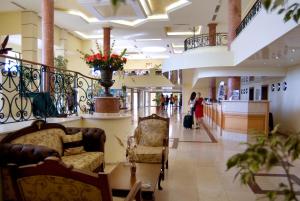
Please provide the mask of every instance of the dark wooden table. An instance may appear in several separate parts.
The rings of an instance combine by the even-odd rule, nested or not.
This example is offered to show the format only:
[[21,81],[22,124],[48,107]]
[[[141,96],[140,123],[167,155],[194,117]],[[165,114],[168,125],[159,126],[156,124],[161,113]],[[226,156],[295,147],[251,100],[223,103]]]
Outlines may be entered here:
[[110,177],[110,185],[112,189],[113,196],[126,197],[132,187],[136,181],[142,181],[142,195],[143,199],[148,200],[154,200],[154,193],[156,188],[163,189],[160,187],[161,175],[161,164],[136,163],[136,176],[134,177],[131,176],[130,165],[126,163],[120,163],[110,174],[109,179]]

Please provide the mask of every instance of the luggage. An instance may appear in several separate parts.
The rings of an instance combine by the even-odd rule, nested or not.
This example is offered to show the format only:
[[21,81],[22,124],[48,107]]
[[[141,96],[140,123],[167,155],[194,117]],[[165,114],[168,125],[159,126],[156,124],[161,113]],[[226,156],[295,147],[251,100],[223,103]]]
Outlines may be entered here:
[[193,119],[192,115],[188,115],[190,114],[186,115],[185,114],[183,124],[184,128],[191,129],[192,129]]

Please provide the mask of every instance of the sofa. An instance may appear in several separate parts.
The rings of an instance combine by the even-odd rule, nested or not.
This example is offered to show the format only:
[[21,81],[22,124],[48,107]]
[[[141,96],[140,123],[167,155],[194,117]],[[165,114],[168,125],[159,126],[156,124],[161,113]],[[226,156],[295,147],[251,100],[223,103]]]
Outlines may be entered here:
[[[11,190],[9,186],[11,182],[9,181],[10,177],[9,172],[6,168],[6,165],[12,163],[18,165],[22,165],[33,164],[43,160],[49,156],[53,156],[57,157],[65,164],[73,167],[76,169],[92,172],[104,171],[104,146],[106,138],[104,130],[97,128],[67,128],[62,125],[53,123],[47,123],[42,120],[35,121],[29,126],[14,132],[8,133],[5,137],[1,139],[0,144],[1,171],[2,175],[4,197],[8,197],[11,195],[4,195]],[[70,141],[63,141],[66,139]],[[77,139],[71,139],[75,137]]]

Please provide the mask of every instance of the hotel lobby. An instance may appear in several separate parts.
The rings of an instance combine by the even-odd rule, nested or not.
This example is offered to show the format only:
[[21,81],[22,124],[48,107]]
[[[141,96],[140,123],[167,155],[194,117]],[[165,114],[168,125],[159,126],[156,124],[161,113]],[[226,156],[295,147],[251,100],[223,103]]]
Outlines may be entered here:
[[104,200],[209,201],[300,200],[300,117],[300,97],[298,93],[300,84],[300,0],[277,1],[273,0],[120,0],[0,0],[0,197],[0,201],[33,200]]

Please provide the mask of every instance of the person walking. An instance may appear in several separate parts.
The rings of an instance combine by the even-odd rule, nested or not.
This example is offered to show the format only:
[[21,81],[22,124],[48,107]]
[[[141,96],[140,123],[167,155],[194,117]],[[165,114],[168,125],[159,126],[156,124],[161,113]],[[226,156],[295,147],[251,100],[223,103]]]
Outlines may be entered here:
[[194,116],[195,108],[196,96],[196,92],[192,92],[188,103],[189,105],[190,111],[192,118],[193,121],[192,121],[195,126]]
[[203,98],[201,97],[201,93],[199,92],[198,91],[197,96],[195,103],[195,110],[196,124],[196,128],[200,128],[200,124],[202,123],[203,113]]
[[171,110],[173,108],[174,100],[173,94],[171,94],[170,99]]
[[165,110],[164,109],[165,99],[162,93],[160,99],[161,111]]
[[166,95],[165,102],[165,106],[167,111],[168,109],[168,108],[170,97],[169,99],[168,95]]

